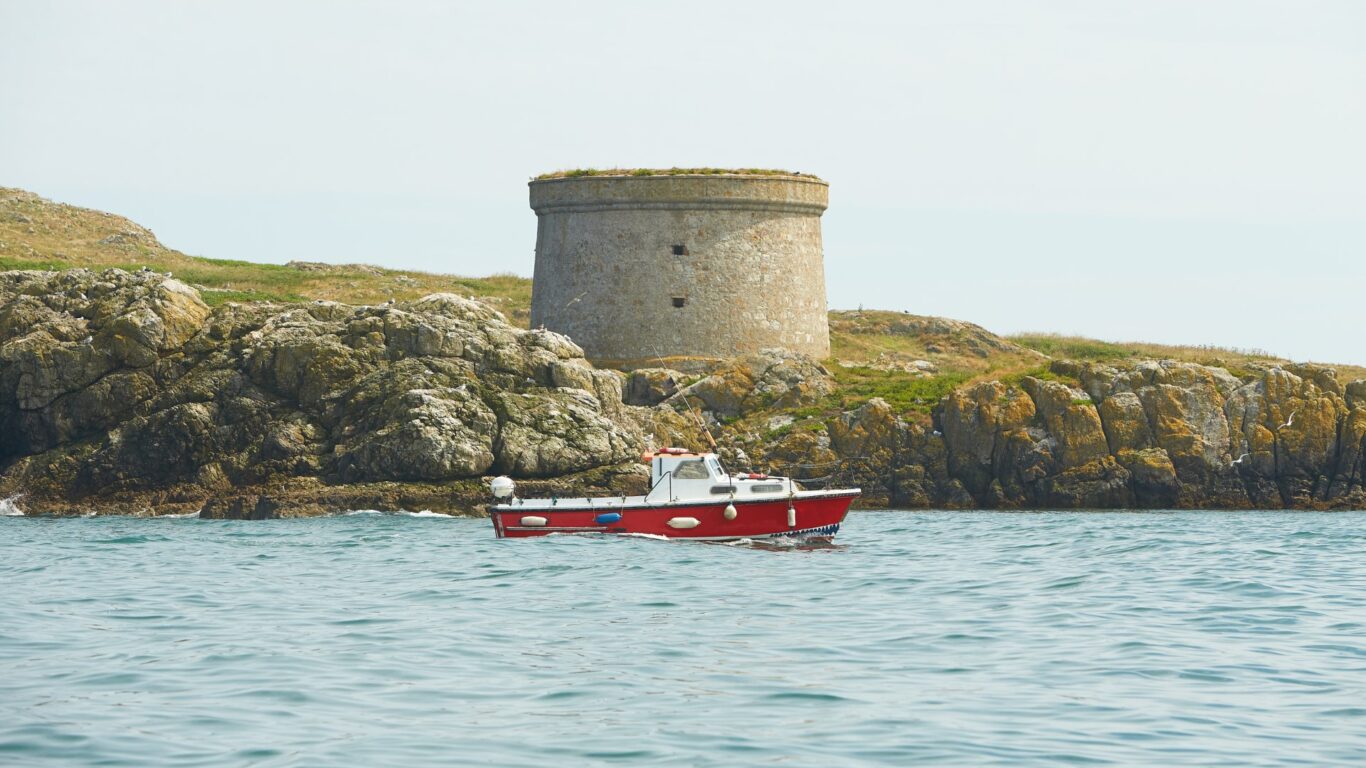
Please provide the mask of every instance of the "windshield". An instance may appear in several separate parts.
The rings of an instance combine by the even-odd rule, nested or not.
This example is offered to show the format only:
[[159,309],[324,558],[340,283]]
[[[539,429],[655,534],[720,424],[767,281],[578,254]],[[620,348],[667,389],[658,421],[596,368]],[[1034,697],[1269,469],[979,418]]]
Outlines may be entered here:
[[680,462],[673,472],[674,479],[710,479],[710,475],[701,458]]

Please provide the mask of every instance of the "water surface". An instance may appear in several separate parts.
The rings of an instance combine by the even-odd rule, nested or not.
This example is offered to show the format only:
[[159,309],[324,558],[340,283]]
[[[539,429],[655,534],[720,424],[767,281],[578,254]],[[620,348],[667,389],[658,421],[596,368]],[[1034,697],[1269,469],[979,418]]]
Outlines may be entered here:
[[1366,753],[1366,513],[863,513],[852,514],[835,548],[800,550],[573,536],[497,541],[484,520],[371,514],[261,522],[114,518],[66,519],[0,518],[0,765],[257,765],[261,766],[638,764],[819,766],[868,764],[1055,765],[1361,765]]

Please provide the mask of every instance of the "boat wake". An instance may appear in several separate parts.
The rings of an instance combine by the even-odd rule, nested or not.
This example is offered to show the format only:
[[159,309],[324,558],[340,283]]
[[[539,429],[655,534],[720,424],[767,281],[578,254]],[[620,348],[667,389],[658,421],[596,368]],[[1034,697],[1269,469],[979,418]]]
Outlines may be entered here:
[[645,533],[627,532],[628,533],[614,534],[623,537],[668,541],[685,541],[685,539],[673,538],[667,536],[656,534]]
[[743,539],[720,542],[708,542],[733,547],[766,551],[783,551],[848,550],[847,546],[834,543],[833,538],[814,536],[790,537],[779,536],[759,539]]

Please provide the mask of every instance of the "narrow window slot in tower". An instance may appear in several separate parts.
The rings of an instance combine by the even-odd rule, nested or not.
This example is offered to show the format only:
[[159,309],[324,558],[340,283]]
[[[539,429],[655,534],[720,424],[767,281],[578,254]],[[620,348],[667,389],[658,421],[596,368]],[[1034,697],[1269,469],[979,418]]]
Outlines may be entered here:
[[673,307],[678,308],[684,308],[686,301],[686,297],[672,297],[672,303]]
[[683,245],[679,244],[671,245],[671,250],[673,255],[678,256],[688,255],[688,249]]

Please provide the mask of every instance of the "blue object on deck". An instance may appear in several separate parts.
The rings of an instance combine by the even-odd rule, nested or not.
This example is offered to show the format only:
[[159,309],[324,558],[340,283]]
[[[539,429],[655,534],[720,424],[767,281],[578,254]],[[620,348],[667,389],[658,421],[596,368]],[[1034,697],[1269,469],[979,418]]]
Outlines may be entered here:
[[597,524],[604,525],[615,523],[621,520],[622,516],[620,513],[613,512],[609,513],[603,513],[596,516],[595,521]]

